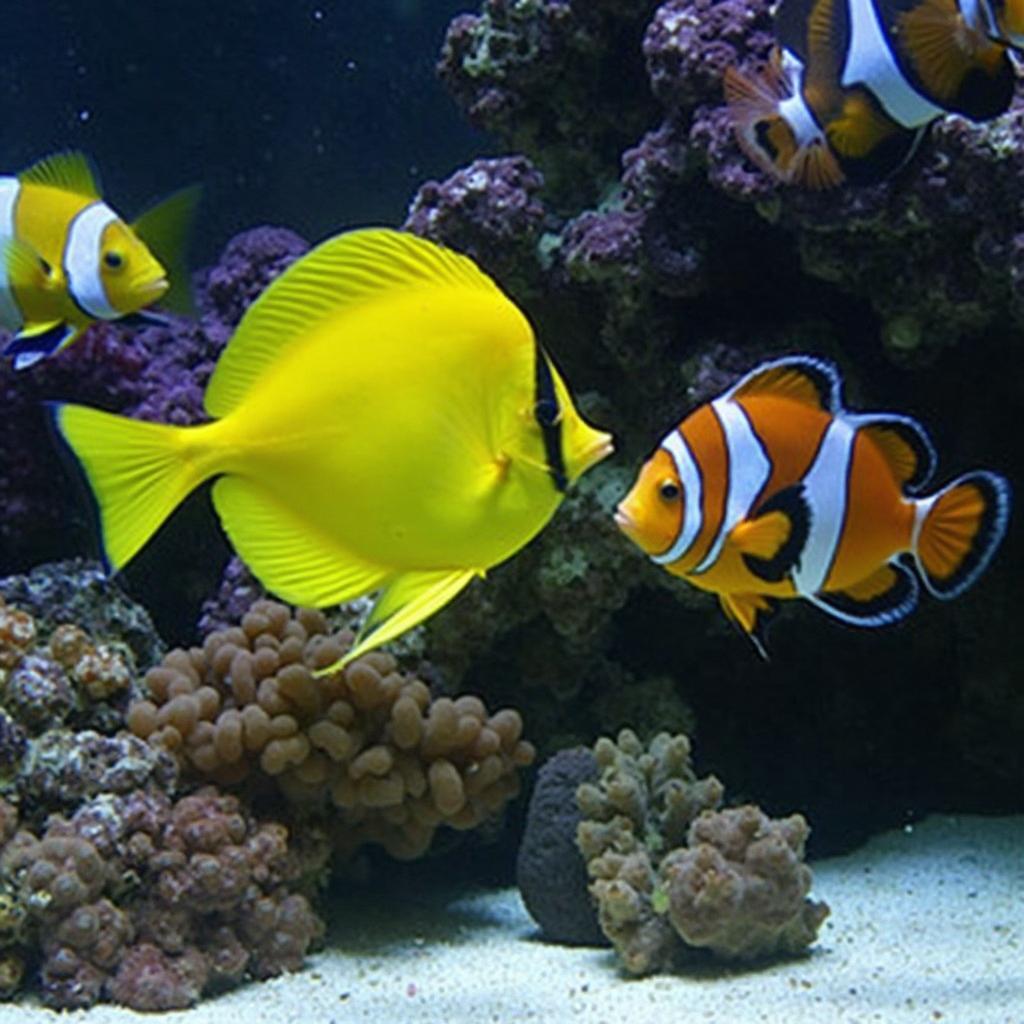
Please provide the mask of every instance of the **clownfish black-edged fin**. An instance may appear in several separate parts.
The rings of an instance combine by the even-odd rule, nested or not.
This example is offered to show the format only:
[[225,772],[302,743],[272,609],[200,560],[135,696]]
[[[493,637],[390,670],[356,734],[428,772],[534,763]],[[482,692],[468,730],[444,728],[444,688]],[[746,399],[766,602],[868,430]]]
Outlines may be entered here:
[[952,599],[970,587],[986,568],[1005,534],[1011,506],[1011,489],[1007,479],[987,471],[975,471],[959,477],[936,494],[918,501],[913,547],[913,555],[926,587],[935,596],[941,599]]
[[913,570],[895,561],[879,568],[857,584],[840,591],[820,592],[809,597],[810,602],[835,618],[858,627],[878,627],[892,624],[906,618],[918,605],[920,588]]
[[792,355],[763,363],[751,370],[725,394],[729,399],[765,395],[787,398],[833,414],[838,413],[842,407],[842,379],[836,366],[826,359],[810,356]]
[[889,465],[898,481],[908,493],[915,494],[928,484],[936,469],[937,455],[931,439],[923,427],[913,418],[898,414],[881,413],[877,414],[846,414],[843,419],[871,440]]
[[82,152],[68,150],[55,153],[40,159],[18,174],[18,180],[23,184],[31,184],[63,190],[92,199],[101,199],[101,193],[98,174],[90,159]]
[[778,582],[784,579],[798,563],[806,544],[810,528],[811,512],[802,483],[784,489],[773,496],[759,508],[756,516],[737,525],[730,534],[729,541],[737,546],[749,571],[766,582]]
[[927,131],[927,125],[921,128],[910,130],[900,129],[878,141],[874,149],[862,157],[842,159],[842,166],[849,182],[857,186],[877,183],[891,177],[908,164],[919,146]]
[[13,357],[13,366],[16,371],[24,370],[67,347],[80,335],[81,330],[66,325],[61,321],[42,328],[20,333],[4,347],[3,355]]
[[748,637],[763,660],[769,660],[767,645],[767,627],[777,612],[778,602],[765,596],[757,594],[719,594],[719,603],[725,615],[744,635]]
[[1012,99],[1016,76],[1005,46],[978,32],[966,30],[959,4],[952,0],[877,0],[879,10],[913,86],[933,99],[945,109],[977,121],[988,120],[1006,111]]

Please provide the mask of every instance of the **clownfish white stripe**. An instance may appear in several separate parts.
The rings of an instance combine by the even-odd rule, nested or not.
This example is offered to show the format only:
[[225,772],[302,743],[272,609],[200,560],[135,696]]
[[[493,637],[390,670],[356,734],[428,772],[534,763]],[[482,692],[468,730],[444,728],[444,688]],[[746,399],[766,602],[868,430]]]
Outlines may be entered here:
[[826,431],[814,461],[802,482],[811,511],[808,537],[799,562],[793,573],[793,581],[799,593],[805,596],[813,595],[822,589],[830,570],[845,527],[848,496],[849,474],[856,431],[841,417],[836,417]]
[[671,432],[662,442],[661,446],[672,458],[682,487],[685,501],[682,526],[670,548],[662,554],[652,556],[655,563],[670,564],[682,558],[689,550],[703,526],[703,489],[700,469],[685,439],[678,429]]
[[[15,237],[15,211],[21,184],[16,177],[0,177],[0,239]],[[15,332],[23,326],[23,318],[9,283],[5,261],[0,258],[0,328]]]
[[782,67],[792,95],[780,102],[778,106],[778,113],[788,123],[798,147],[808,146],[825,140],[825,135],[804,99],[802,87],[804,63],[788,50],[782,53]]
[[111,208],[100,200],[87,206],[76,215],[69,225],[63,260],[70,295],[82,310],[94,318],[112,320],[118,318],[123,314],[109,303],[100,273],[103,232],[110,224],[117,220],[117,216]]
[[728,477],[726,501],[722,521],[713,544],[705,557],[693,571],[697,574],[707,571],[717,560],[727,536],[738,523],[746,517],[770,476],[772,467],[761,440],[756,434],[740,404],[727,398],[719,398],[710,404],[723,430],[728,456]]
[[925,124],[944,114],[944,110],[930,102],[908,83],[894,57],[880,23],[873,0],[849,0],[850,32],[850,43],[841,81],[844,88],[863,85],[877,98],[888,115],[904,128],[914,128]]

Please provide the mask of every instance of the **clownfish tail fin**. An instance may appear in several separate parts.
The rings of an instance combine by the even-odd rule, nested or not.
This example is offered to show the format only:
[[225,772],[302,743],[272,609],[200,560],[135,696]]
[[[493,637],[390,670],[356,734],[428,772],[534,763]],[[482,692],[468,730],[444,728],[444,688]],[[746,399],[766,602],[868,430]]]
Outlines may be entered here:
[[984,571],[1003,538],[1008,524],[1011,501],[1011,488],[1005,478],[987,471],[975,471],[959,477],[934,495],[918,500],[913,541],[913,555],[927,589],[940,599],[953,599],[971,586]]

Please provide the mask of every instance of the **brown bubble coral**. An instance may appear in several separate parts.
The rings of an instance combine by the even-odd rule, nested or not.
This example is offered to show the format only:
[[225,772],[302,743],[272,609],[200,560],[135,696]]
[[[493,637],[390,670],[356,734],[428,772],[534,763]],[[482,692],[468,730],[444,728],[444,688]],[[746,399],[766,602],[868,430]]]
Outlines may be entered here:
[[438,825],[469,829],[498,810],[519,790],[516,769],[533,761],[533,747],[521,739],[522,723],[517,712],[505,709],[490,715],[478,697],[432,698],[426,683],[399,670],[394,657],[376,650],[348,665],[344,670],[320,677],[314,673],[338,660],[353,640],[348,630],[330,633],[322,613],[258,600],[237,626],[209,634],[202,647],[172,651],[144,677],[148,698],[131,704],[127,724],[136,735],[175,754],[182,767],[226,785],[270,777],[288,799],[300,804],[328,804],[342,811],[336,840],[342,853],[376,842],[397,858],[413,858],[425,852]]
[[580,785],[576,796],[583,818],[577,829],[577,844],[586,862],[602,928],[630,973],[641,974],[668,968],[700,947],[724,959],[744,960],[800,952],[813,942],[829,908],[807,898],[813,878],[802,857],[809,828],[800,814],[777,822],[752,806],[717,811],[724,789],[714,776],[698,780],[690,765],[690,742],[684,735],[658,734],[646,749],[630,730],[622,730],[616,743],[604,737],[593,748],[601,774],[598,782]]

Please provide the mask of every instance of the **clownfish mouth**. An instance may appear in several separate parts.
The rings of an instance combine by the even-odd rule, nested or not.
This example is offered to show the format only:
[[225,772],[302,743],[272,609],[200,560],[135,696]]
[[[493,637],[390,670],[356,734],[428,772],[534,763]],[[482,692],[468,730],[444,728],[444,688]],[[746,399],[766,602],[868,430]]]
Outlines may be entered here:
[[633,535],[637,529],[637,523],[629,513],[620,505],[616,507],[613,516],[614,520],[619,529],[629,536]]
[[142,302],[143,306],[151,304],[156,302],[165,295],[169,288],[169,280],[164,276],[153,281],[140,284],[137,289],[137,293]]

